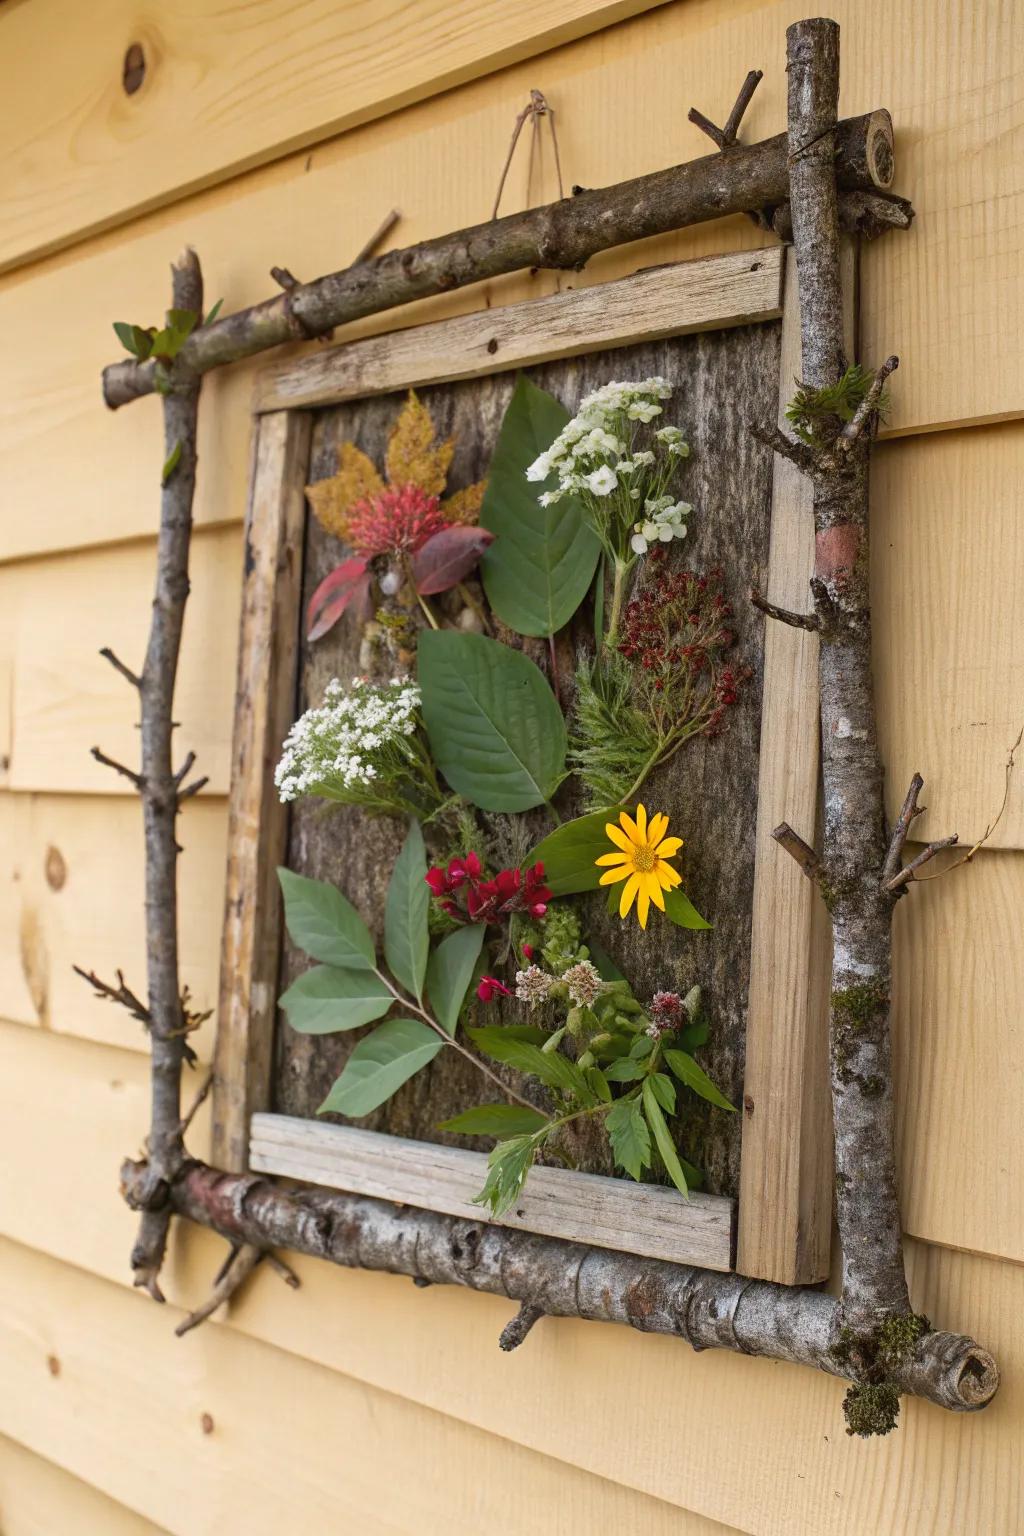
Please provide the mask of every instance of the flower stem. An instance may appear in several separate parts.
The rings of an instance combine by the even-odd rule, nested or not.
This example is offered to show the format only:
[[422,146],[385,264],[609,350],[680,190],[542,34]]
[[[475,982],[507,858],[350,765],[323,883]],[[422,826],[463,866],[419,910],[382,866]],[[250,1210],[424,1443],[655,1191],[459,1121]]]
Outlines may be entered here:
[[630,563],[622,560],[621,556],[615,555],[613,566],[613,586],[611,607],[603,645],[604,651],[612,651],[617,641],[618,629],[624,592],[624,580],[630,568]]

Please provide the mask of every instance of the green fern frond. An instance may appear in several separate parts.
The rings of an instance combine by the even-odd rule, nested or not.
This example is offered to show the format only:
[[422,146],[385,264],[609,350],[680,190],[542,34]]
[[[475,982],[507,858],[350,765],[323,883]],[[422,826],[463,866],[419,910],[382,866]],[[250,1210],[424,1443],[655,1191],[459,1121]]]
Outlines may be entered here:
[[[849,367],[836,384],[820,389],[812,389],[798,382],[797,392],[785,408],[785,415],[800,441],[814,449],[828,448],[836,434],[836,423],[844,425],[851,420],[867,395],[875,378],[873,371],[856,364]],[[876,414],[884,421],[888,408],[888,394],[883,391],[876,405]]]

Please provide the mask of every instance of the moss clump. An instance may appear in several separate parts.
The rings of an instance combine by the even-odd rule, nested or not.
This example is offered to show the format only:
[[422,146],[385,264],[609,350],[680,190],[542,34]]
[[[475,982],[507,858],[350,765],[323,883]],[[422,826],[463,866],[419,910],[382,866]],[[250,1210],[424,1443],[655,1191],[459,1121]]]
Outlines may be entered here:
[[885,1085],[885,1079],[878,1075],[872,1075],[862,1080],[860,1084],[861,1092],[864,1097],[871,1098],[880,1097],[884,1091]]
[[844,1397],[843,1408],[847,1423],[847,1433],[865,1438],[887,1434],[895,1428],[898,1422],[900,1407],[899,1391],[891,1381],[883,1381],[879,1383],[859,1383],[851,1386]]
[[831,1352],[838,1365],[845,1366],[849,1365],[855,1347],[857,1343],[857,1336],[852,1328],[844,1326],[841,1330],[835,1344],[832,1347]]
[[892,1316],[884,1320],[877,1329],[876,1359],[879,1365],[889,1370],[899,1367],[911,1353],[918,1340],[931,1330],[929,1319],[922,1315],[910,1313]]
[[859,1034],[868,1029],[878,1013],[889,1006],[889,998],[887,988],[878,980],[856,984],[846,988],[833,991],[831,999],[833,1014],[837,1022],[854,1034]]

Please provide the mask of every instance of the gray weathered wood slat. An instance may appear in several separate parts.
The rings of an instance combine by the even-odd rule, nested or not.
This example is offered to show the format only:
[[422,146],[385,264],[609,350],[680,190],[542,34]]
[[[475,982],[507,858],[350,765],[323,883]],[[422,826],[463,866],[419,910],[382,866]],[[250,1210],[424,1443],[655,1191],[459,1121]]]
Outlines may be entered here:
[[[723,1271],[731,1269],[735,1204],[730,1199],[693,1192],[687,1200],[672,1188],[550,1167],[533,1168],[516,1205],[500,1219],[500,1225]],[[251,1169],[433,1210],[479,1222],[488,1219],[486,1209],[472,1202],[486,1178],[487,1156],[482,1153],[304,1119],[261,1113],[253,1115],[249,1161]]]
[[604,348],[779,318],[782,304],[783,249],[779,247],[710,257],[645,270],[616,281],[563,291],[538,299],[409,328],[316,351],[266,369],[257,378],[254,409],[261,411],[328,405],[405,388],[486,375]]

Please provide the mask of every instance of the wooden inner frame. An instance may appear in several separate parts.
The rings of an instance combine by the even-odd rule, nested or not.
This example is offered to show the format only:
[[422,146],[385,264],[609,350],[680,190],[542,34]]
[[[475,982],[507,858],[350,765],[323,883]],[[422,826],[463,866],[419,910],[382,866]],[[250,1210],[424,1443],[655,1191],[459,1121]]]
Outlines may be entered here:
[[[313,408],[417,386],[483,375],[633,342],[782,318],[781,401],[798,371],[799,329],[794,263],[777,248],[652,268],[625,279],[315,351],[265,370],[257,381],[231,784],[227,886],[215,1061],[213,1162],[231,1172],[251,1168],[481,1219],[469,1198],[482,1182],[483,1155],[267,1113],[282,913],[275,871],[285,849],[288,811],[278,803],[272,777],[281,742],[294,717],[306,480]],[[806,880],[770,836],[778,821],[813,828],[818,806],[817,641],[815,635],[773,624],[766,635],[739,1201],[696,1195],[688,1201],[661,1187],[537,1168],[508,1223],[537,1231],[791,1284],[819,1282],[829,1274],[832,1169],[827,1059],[827,935]],[[809,489],[788,463],[775,457],[767,591],[773,601],[804,607],[814,558]]]

